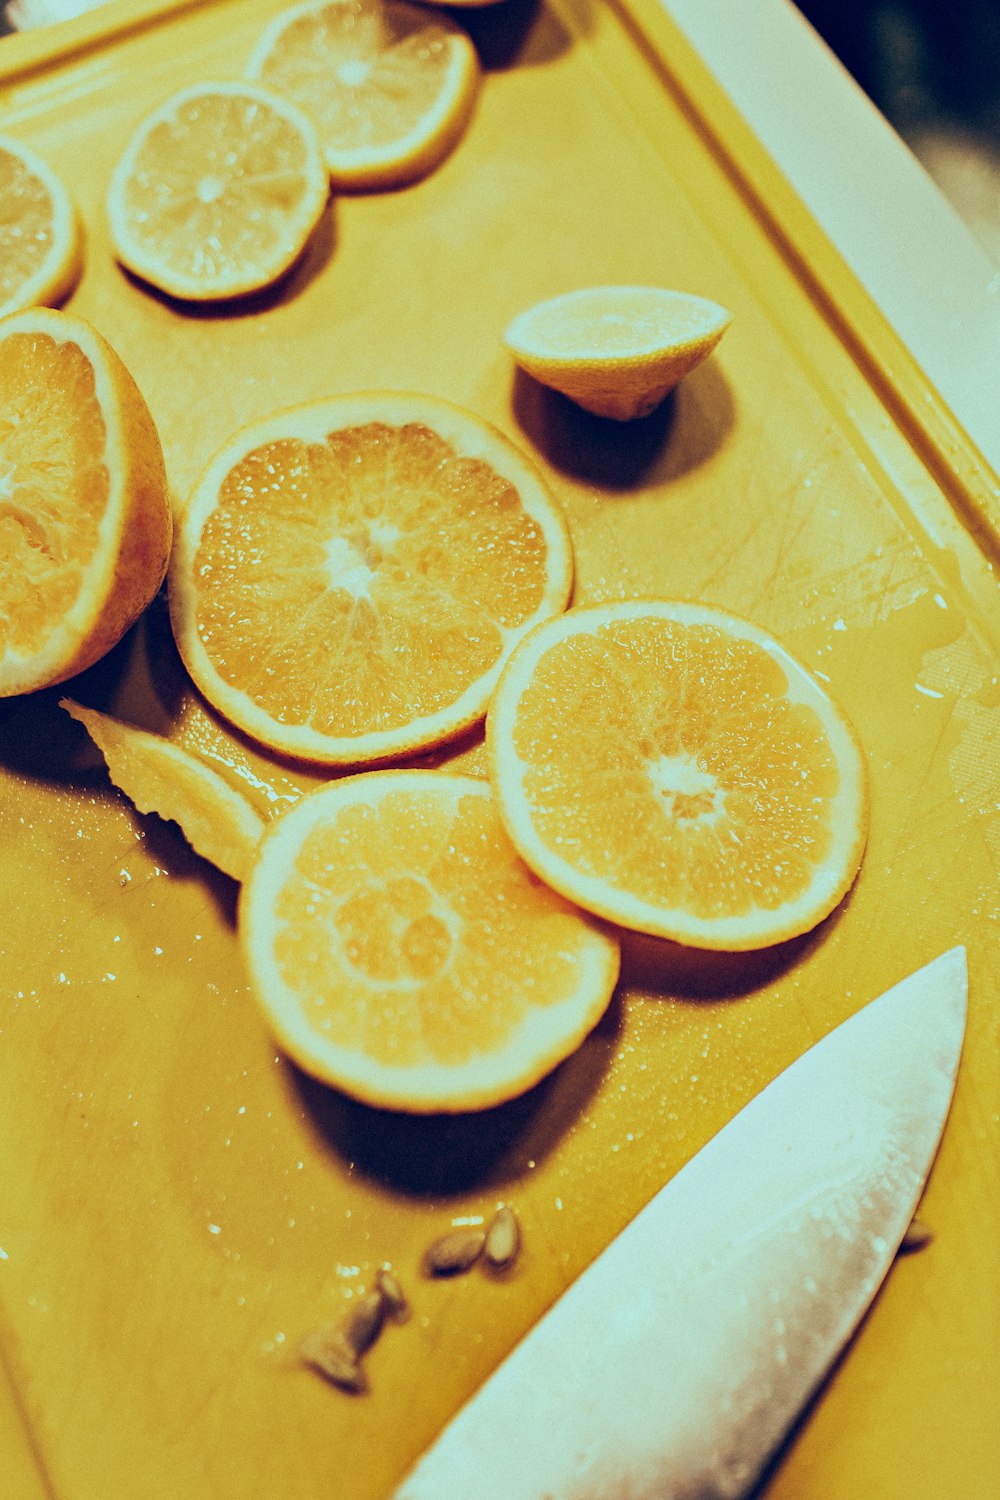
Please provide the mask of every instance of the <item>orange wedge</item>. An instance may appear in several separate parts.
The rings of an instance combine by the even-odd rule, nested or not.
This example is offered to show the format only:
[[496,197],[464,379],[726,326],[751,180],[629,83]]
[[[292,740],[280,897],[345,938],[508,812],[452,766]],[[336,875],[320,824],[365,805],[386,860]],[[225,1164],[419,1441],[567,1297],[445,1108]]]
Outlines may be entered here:
[[849,888],[861,861],[869,821],[864,759],[851,724],[808,671],[760,628],[707,605],[638,601],[576,609],[537,628],[517,648],[501,676],[489,714],[486,746],[506,828],[523,857],[544,880],[581,906],[626,927],[708,949],[753,950],[809,930],[831,911]]
[[272,284],[293,265],[303,250],[327,203],[329,186],[317,138],[310,121],[289,101],[251,83],[204,83],[176,93],[141,123],[118,161],[111,180],[107,206],[112,239],[120,262],[143,279],[174,297],[199,301],[236,297]]
[[35,307],[0,320],[0,696],[28,692],[73,676],[112,648],[154,597],[164,576],[170,546],[171,519],[161,447],[150,412],[122,361],[89,324],[61,312]]
[[107,764],[111,780],[143,814],[153,813],[177,823],[189,844],[205,858],[239,882],[247,876],[266,824],[241,794],[198,757],[164,738],[67,699],[60,699],[60,706],[85,727]]
[[732,320],[728,310],[704,298],[660,288],[637,286],[601,286],[574,291],[537,304],[518,315],[507,327],[503,340],[519,366],[538,381],[562,393],[589,412],[623,421],[649,415],[676,384],[712,352]]
[[334,398],[276,414],[238,433],[210,463],[185,507],[169,572],[171,619],[181,655],[195,682],[217,710],[259,742],[288,755],[329,764],[365,764],[441,743],[481,720],[504,657],[529,627],[566,606],[573,564],[565,520],[536,469],[503,435],[470,412],[427,396],[370,393]]
[[323,3],[298,6],[280,13],[263,35],[249,65],[249,75],[293,98],[316,121],[334,187],[369,189],[403,185],[429,172],[452,150],[466,127],[480,76],[478,56],[468,35],[447,15],[398,0],[327,0]]
[[615,941],[534,877],[518,858],[503,831],[488,784],[434,771],[386,771],[349,777],[306,796],[271,826],[241,895],[239,929],[251,981],[271,1028],[292,1059],[307,1072],[370,1104],[413,1112],[453,1112],[490,1107],[528,1089],[578,1046],[605,1010],[617,978],[619,958]]
[[43,159],[23,144],[7,136],[0,136],[0,316],[34,305],[56,303],[66,295],[79,273],[81,258],[79,220],[62,181]]

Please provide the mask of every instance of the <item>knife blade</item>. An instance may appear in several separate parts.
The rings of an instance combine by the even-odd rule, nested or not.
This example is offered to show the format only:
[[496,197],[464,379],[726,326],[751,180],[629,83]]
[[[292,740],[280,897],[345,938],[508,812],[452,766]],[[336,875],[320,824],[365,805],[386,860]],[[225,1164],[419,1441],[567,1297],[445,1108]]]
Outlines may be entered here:
[[953,948],[869,1003],[810,1048],[752,1100],[682,1168],[562,1296],[450,1423],[395,1493],[394,1500],[431,1500],[472,1495],[485,1500],[736,1500],[750,1490],[867,1310],[895,1256],[929,1174],[950,1106],[965,1029],[967,981],[965,950]]

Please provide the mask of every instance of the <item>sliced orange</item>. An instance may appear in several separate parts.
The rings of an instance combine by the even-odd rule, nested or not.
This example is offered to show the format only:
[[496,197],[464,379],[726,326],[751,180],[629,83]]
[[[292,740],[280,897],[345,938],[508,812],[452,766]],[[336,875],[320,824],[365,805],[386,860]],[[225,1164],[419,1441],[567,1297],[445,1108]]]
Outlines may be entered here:
[[503,339],[518,365],[540,382],[555,389],[597,415],[625,421],[650,414],[678,382],[711,353],[732,321],[730,312],[714,302],[681,292],[646,286],[600,286],[570,292],[537,304],[518,315],[507,328]]
[[200,301],[236,297],[270,285],[291,267],[302,252],[326,205],[330,187],[313,125],[293,103],[252,83],[199,83],[172,96],[140,124],[114,168],[108,195],[108,214],[113,242],[120,262],[146,281],[177,298]]
[[504,657],[527,628],[565,607],[571,585],[572,559],[565,519],[537,470],[500,432],[469,412],[427,396],[372,393],[317,402],[273,415],[236,435],[210,463],[186,505],[169,571],[171,617],[180,653],[193,679],[213,705],[254,739],[284,754],[329,764],[366,764],[443,742],[482,718]]
[[490,766],[507,830],[522,855],[541,877],[582,907],[627,927],[707,949],[751,950],[789,938],[818,924],[846,893],[860,864],[868,825],[867,777],[862,752],[849,721],[808,671],[761,629],[718,609],[694,603],[634,601],[576,609],[535,629],[514,652],[499,681],[486,726]]
[[142,729],[68,699],[60,699],[60,706],[85,727],[107,764],[111,780],[143,814],[154,813],[179,825],[182,833],[195,851],[239,882],[247,875],[265,828],[264,821],[241,794],[197,756],[157,734]]
[[79,273],[81,258],[79,219],[64,184],[50,166],[30,148],[9,136],[0,136],[0,316],[34,305],[56,303],[66,295]]
[[426,174],[440,163],[458,141],[468,121],[480,74],[478,56],[468,34],[447,15],[398,0],[323,0],[282,11],[265,32],[248,68],[249,75],[293,98],[316,122],[334,187],[366,189],[399,186]]
[[301,1068],[369,1104],[414,1112],[452,1112],[489,1107],[528,1089],[578,1046],[604,1012],[616,982],[619,962],[617,942],[530,874],[502,830],[489,784],[470,778],[422,770],[362,773],[308,794],[270,827],[241,896],[239,928],[252,985],[278,1041]]
[[123,362],[88,323],[64,313],[33,307],[0,320],[0,696],[28,692],[73,676],[112,648],[154,597],[164,577],[170,545],[171,519],[161,446],[150,412]]

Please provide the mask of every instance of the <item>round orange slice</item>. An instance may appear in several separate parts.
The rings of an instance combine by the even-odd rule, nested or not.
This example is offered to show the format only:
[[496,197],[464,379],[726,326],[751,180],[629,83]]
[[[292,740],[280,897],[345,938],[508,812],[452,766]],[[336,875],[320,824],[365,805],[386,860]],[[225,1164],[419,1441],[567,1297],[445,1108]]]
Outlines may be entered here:
[[541,302],[518,315],[508,326],[503,339],[518,365],[540,382],[559,391],[590,412],[620,421],[649,415],[673,388],[712,352],[731,322],[731,313],[714,302],[682,292],[646,286],[600,286],[581,289]]
[[702,948],[740,950],[762,947],[806,932],[830,912],[847,891],[860,864],[868,825],[867,777],[862,752],[851,724],[810,673],[762,629],[715,608],[695,603],[635,601],[575,609],[533,631],[513,653],[498,683],[487,724],[487,751],[505,825],[521,855],[541,877],[579,905],[623,926]]
[[418,1113],[465,1111],[493,1106],[531,1087],[578,1046],[603,1014],[616,982],[620,957],[614,939],[533,876],[508,843],[488,783],[433,771],[386,771],[353,776],[308,794],[270,827],[241,895],[239,931],[253,988],[279,1042],[302,1069],[369,1104]]
[[22,143],[8,136],[0,136],[0,316],[34,305],[56,303],[68,293],[78,275],[81,262],[81,240],[78,217],[65,186],[46,161]]
[[108,194],[108,217],[117,257],[126,267],[160,290],[181,299],[204,301],[239,296],[270,286],[299,258],[328,201],[329,185],[315,129],[293,102],[251,83],[201,83],[176,93],[141,123],[116,164]]
[[188,843],[198,853],[234,879],[243,881],[252,863],[265,827],[264,821],[244,796],[197,756],[166,738],[67,699],[60,699],[60,706],[84,726],[106,762],[111,780],[143,814],[153,813],[178,825]]
[[170,571],[170,615],[181,656],[196,684],[215,707],[254,739],[286,755],[329,764],[367,764],[443,742],[481,720],[504,658],[529,627],[566,606],[573,564],[565,519],[536,469],[500,432],[469,412],[427,396],[371,393],[330,399],[272,415],[237,434],[211,462],[193,491],[179,526]]
[[398,186],[422,176],[438,165],[457,143],[468,122],[480,75],[478,56],[468,34],[446,14],[399,0],[323,0],[282,11],[264,33],[250,63],[249,75],[293,98],[315,120],[334,187],[371,189]]
[[68,314],[33,307],[0,320],[0,695],[22,694],[63,680],[86,668],[114,646],[156,594],[165,574],[171,535],[171,518],[161,446],[150,412],[123,362],[90,325]]

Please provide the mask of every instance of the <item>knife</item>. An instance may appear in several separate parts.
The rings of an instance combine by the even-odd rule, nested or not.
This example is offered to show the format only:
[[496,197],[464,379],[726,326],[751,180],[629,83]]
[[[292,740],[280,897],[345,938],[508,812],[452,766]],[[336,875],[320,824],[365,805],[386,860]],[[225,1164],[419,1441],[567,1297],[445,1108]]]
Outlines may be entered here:
[[394,1500],[687,1500],[737,1500],[751,1489],[868,1308],[894,1259],[924,1187],[949,1111],[965,1029],[967,981],[965,950],[956,946],[872,1001],[814,1045],[741,1110],[649,1203],[535,1326],[444,1431],[396,1491]]

